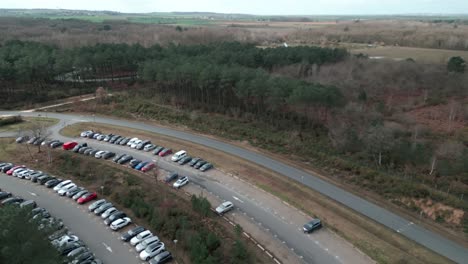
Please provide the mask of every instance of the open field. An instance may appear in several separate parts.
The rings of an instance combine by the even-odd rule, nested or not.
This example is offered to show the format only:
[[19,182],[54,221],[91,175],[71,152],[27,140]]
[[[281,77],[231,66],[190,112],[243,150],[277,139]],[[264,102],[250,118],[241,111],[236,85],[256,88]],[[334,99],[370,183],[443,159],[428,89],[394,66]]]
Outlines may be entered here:
[[25,131],[30,129],[35,125],[33,124],[38,123],[47,127],[54,125],[58,123],[58,120],[53,118],[41,117],[26,117],[28,118],[23,118],[23,122],[10,125],[2,126],[0,128],[0,133],[5,132],[10,132]]
[[79,123],[65,128],[60,132],[67,136],[76,137],[81,131],[91,129],[102,132],[136,136],[140,138],[147,138],[158,144],[170,147],[174,149],[183,149],[209,159],[215,166],[223,171],[237,176],[269,192],[310,215],[317,215],[325,221],[327,226],[348,240],[379,263],[396,263],[404,259],[414,263],[448,263],[446,259],[437,255],[413,242],[406,239],[345,207],[344,207],[297,183],[292,183],[284,177],[240,158],[233,157],[222,152],[191,143],[156,134],[149,133],[135,129],[91,123]]
[[419,48],[409,47],[387,46],[379,46],[375,47],[351,49],[349,50],[354,54],[358,54],[360,53],[365,54],[371,57],[386,59],[404,60],[410,58],[411,58],[419,62],[428,63],[435,63],[446,64],[450,57],[459,56],[468,61],[468,51],[454,50],[435,49]]

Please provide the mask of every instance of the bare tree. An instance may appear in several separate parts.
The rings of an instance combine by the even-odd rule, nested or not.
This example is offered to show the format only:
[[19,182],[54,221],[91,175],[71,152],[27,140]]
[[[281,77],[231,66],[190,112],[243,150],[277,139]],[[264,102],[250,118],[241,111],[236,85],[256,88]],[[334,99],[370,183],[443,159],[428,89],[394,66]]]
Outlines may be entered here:
[[[50,137],[51,133],[47,126],[40,122],[33,122],[31,127],[29,131],[29,134],[33,137],[42,139],[44,141],[48,139]],[[36,144],[38,152],[39,154],[41,151],[41,144]]]
[[437,161],[437,160],[441,158],[450,159],[455,159],[459,158],[462,154],[464,149],[464,145],[460,142],[451,140],[451,141],[444,142],[441,144],[439,146],[436,150],[431,160],[431,165],[429,175],[434,175],[432,174],[436,171]]

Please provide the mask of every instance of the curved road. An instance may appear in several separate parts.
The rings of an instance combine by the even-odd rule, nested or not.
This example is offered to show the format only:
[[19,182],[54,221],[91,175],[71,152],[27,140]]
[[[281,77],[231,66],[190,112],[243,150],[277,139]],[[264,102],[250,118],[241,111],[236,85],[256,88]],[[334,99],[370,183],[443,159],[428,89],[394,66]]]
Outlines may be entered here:
[[[408,220],[364,199],[323,180],[316,176],[281,162],[251,151],[226,143],[202,136],[147,124],[109,118],[72,115],[53,113],[47,113],[48,117],[56,118],[68,124],[80,122],[95,122],[138,129],[170,136],[203,145],[209,147],[246,159],[259,165],[263,166],[303,184],[316,191],[360,213],[414,241],[458,263],[464,263],[468,258],[468,249],[438,234],[424,228]],[[18,111],[0,111],[0,115],[14,115],[33,116],[44,115],[44,113],[26,113]]]

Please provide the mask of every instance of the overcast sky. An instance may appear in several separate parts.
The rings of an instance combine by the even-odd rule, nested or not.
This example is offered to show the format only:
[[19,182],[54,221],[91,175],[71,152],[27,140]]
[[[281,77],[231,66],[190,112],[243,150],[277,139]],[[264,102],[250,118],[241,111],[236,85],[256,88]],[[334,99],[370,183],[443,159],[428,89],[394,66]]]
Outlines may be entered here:
[[123,12],[137,12],[141,13],[150,12],[189,11],[202,11],[226,13],[265,14],[285,15],[326,14],[399,14],[432,13],[436,14],[453,13],[459,14],[464,13],[468,13],[468,0],[169,0],[57,0],[0,0],[0,8],[52,8],[98,10],[109,10]]

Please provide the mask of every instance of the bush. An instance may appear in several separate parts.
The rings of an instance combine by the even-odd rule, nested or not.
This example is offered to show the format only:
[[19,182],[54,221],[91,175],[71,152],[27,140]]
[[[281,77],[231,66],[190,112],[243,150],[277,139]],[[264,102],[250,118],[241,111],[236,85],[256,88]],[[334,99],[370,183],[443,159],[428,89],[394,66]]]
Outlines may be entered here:
[[23,122],[23,120],[21,116],[19,115],[17,116],[13,116],[2,118],[0,118],[0,127],[3,126],[19,123]]
[[192,195],[191,200],[193,210],[203,216],[208,216],[210,212],[211,206],[210,202],[204,197],[198,197],[194,195]]

